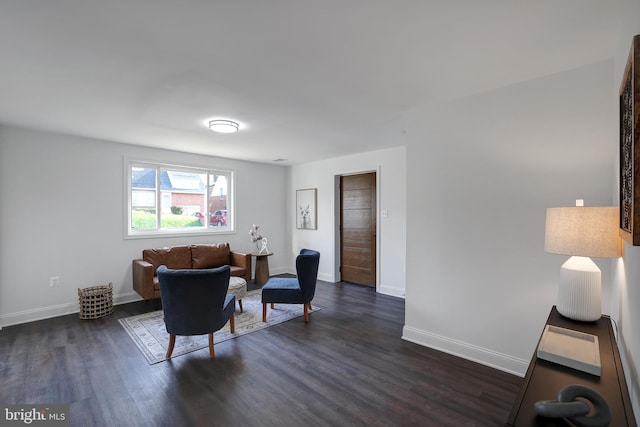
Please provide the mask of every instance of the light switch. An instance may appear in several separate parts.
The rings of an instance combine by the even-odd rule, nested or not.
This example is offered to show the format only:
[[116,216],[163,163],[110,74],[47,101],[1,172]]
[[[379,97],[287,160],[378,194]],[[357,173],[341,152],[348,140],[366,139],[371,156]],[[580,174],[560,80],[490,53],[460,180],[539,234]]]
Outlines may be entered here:
[[382,212],[382,216],[383,218],[387,218],[389,217],[389,213],[388,209],[382,209],[381,214]]

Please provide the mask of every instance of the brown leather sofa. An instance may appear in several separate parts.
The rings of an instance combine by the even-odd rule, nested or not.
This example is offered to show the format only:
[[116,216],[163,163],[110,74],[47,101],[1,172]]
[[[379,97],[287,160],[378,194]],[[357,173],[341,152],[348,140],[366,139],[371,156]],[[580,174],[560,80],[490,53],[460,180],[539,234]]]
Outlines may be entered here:
[[148,249],[143,250],[142,259],[133,260],[133,289],[146,300],[160,297],[159,283],[156,272],[161,265],[165,265],[170,269],[197,269],[212,268],[227,265],[231,266],[231,276],[237,276],[249,281],[251,277],[251,254],[243,253],[230,250],[229,242],[219,244],[178,246]]

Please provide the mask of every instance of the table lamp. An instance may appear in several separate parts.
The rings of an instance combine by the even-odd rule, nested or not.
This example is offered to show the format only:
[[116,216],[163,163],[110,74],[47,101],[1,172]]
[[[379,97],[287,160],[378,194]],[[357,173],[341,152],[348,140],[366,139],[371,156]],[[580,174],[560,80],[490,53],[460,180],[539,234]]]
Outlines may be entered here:
[[546,213],[545,252],[572,256],[561,266],[560,281],[556,308],[559,313],[568,318],[580,321],[595,321],[601,317],[601,271],[590,257],[614,258],[622,256],[622,244],[618,234],[619,224],[619,207],[584,207],[581,200],[577,200],[575,207],[548,208]]

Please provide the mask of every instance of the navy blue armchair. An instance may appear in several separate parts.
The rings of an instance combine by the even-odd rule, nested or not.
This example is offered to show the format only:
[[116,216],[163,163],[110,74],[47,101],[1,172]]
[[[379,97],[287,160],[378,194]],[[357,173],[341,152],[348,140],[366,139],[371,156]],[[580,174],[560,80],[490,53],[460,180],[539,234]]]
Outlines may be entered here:
[[316,251],[308,249],[302,249],[296,259],[296,264],[297,278],[270,278],[266,284],[262,287],[263,322],[266,322],[267,312],[267,304],[271,303],[271,308],[274,309],[274,303],[298,304],[304,304],[304,319],[307,324],[309,321],[309,311],[315,292],[319,263],[320,253]]
[[229,320],[231,333],[235,333],[234,322],[235,296],[227,294],[230,275],[230,267],[226,266],[209,269],[195,269],[173,270],[163,265],[158,268],[157,272],[166,328],[170,336],[169,346],[165,358],[170,358],[174,348],[176,336],[204,335],[209,334],[209,349],[211,358],[215,358],[213,332],[220,330]]

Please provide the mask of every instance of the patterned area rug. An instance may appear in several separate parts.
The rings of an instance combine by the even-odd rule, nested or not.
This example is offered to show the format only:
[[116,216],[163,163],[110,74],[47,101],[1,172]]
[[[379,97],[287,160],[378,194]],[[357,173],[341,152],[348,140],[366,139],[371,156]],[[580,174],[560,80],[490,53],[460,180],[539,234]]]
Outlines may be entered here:
[[[235,334],[230,334],[228,322],[221,330],[214,333],[214,340],[216,344],[280,323],[284,322],[303,315],[303,304],[276,304],[274,309],[268,308],[266,324],[262,322],[261,289],[251,291],[242,299],[244,312],[240,313],[237,302],[235,316]],[[161,310],[119,319],[119,321],[150,364],[154,364],[164,361],[169,339],[169,335],[166,330]],[[208,348],[208,334],[198,336],[177,336],[172,358],[177,357],[204,348]],[[321,309],[313,305],[312,313]]]

